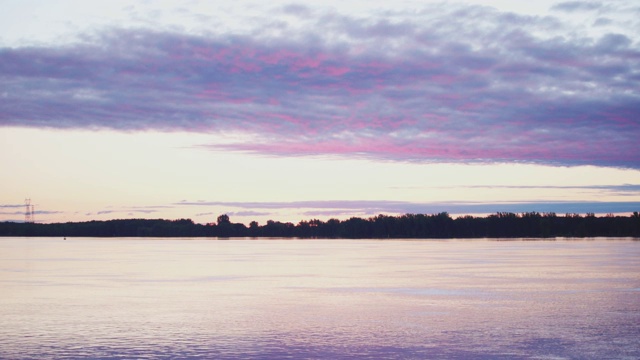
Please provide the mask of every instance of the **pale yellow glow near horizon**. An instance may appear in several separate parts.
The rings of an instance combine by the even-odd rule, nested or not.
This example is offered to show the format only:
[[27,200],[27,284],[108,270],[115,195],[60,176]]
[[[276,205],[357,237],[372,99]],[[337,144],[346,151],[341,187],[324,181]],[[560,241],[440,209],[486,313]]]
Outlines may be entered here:
[[[213,134],[137,132],[121,133],[110,131],[42,130],[4,127],[0,132],[0,165],[2,169],[0,204],[21,204],[25,198],[30,197],[40,210],[57,211],[61,213],[39,216],[41,221],[70,221],[129,217],[125,210],[151,206],[156,212],[136,216],[152,218],[192,218],[197,222],[215,219],[216,212],[249,211],[253,209],[237,209],[221,206],[201,207],[197,206],[169,207],[182,201],[233,202],[284,202],[330,200],[379,200],[421,203],[446,202],[477,202],[481,203],[543,201],[640,201],[639,195],[619,194],[597,189],[565,188],[561,186],[577,186],[640,184],[640,170],[586,166],[574,167],[558,167],[524,164],[427,164],[320,157],[276,157],[215,150],[202,146],[231,141]],[[301,214],[304,209],[254,209],[270,215],[254,217],[263,221],[269,217],[285,221],[310,218]],[[21,219],[20,215],[0,214],[3,219]],[[253,216],[237,219],[244,222]]]

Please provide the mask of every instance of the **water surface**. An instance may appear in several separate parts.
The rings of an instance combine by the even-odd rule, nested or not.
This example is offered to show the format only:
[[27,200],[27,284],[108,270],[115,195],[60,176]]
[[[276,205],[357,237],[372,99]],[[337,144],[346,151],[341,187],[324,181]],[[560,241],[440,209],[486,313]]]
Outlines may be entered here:
[[629,239],[579,239],[498,241],[489,239],[461,240],[232,240],[186,239],[0,238],[0,358],[14,359],[73,358],[250,358],[265,359],[298,358],[497,359],[640,359],[640,242]]

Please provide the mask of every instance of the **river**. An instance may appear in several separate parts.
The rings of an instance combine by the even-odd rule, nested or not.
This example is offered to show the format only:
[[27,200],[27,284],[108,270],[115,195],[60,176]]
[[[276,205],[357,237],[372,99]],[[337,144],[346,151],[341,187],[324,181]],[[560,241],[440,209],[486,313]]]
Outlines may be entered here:
[[507,241],[492,239],[448,240],[241,239],[53,238],[0,238],[0,359],[233,359],[237,358],[272,359],[640,359],[640,241],[636,239],[514,239]]

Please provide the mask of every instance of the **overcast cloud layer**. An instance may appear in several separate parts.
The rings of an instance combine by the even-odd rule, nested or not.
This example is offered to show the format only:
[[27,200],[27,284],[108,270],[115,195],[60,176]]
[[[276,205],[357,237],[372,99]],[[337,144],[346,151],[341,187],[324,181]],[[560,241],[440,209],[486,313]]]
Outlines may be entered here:
[[[640,31],[613,32],[608,30],[621,13],[640,19],[640,7],[623,2],[564,2],[553,7],[548,17],[516,15],[478,6],[428,6],[419,11],[356,16],[297,5],[282,7],[260,19],[250,19],[253,31],[192,33],[163,29],[112,27],[84,35],[74,44],[0,48],[0,126],[107,129],[127,131],[188,131],[238,135],[239,140],[206,146],[280,156],[319,155],[360,156],[400,161],[439,162],[527,162],[556,165],[592,165],[640,168]],[[596,13],[597,20],[581,26],[569,25],[553,14],[582,13]],[[640,29],[638,20],[627,25]]]

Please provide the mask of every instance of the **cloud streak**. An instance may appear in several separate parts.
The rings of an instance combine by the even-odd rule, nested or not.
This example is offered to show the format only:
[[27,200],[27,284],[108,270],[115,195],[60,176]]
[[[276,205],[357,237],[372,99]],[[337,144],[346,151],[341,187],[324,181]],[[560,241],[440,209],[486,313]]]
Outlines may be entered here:
[[[491,203],[467,202],[426,202],[422,203],[401,201],[371,200],[338,200],[334,201],[304,201],[282,202],[219,202],[215,201],[181,202],[174,205],[204,207],[220,207],[246,209],[251,209],[250,213],[261,214],[266,214],[257,210],[275,210],[290,209],[305,210],[301,213],[307,216],[368,215],[374,215],[382,213],[402,214],[409,213],[420,213],[425,214],[447,212],[454,214],[484,214],[502,212],[512,212],[517,213],[530,212],[580,213],[625,213],[640,211],[640,202],[628,201],[624,202],[564,201],[495,202]],[[240,215],[244,212],[238,212],[233,214]]]
[[89,216],[98,215],[96,216],[115,214],[125,214],[129,216],[133,216],[141,214],[152,214],[161,212],[164,209],[170,209],[174,206],[169,206],[161,205],[159,206],[153,205],[151,206],[140,206],[122,207],[114,208],[110,206],[108,209],[85,213],[85,216]]
[[[145,29],[106,28],[73,45],[0,48],[0,126],[101,129],[128,131],[181,131],[245,134],[239,141],[205,147],[281,156],[327,155],[366,157],[397,161],[436,162],[521,162],[557,165],[590,165],[640,168],[640,34],[606,33],[596,38],[561,22],[559,18],[525,16],[477,6],[433,6],[414,13],[391,12],[359,17],[301,6],[287,6],[269,15],[282,21],[256,21],[254,32],[193,34]],[[565,2],[554,7],[560,12],[605,11],[596,3]]]
[[23,204],[0,204],[0,208],[25,208],[25,205]]
[[634,184],[624,184],[622,185],[599,185],[577,186],[564,186],[542,185],[533,186],[529,185],[481,185],[465,186],[465,188],[486,188],[493,189],[497,188],[516,189],[558,189],[581,190],[590,190],[605,191],[613,193],[626,194],[640,193],[640,185]]

